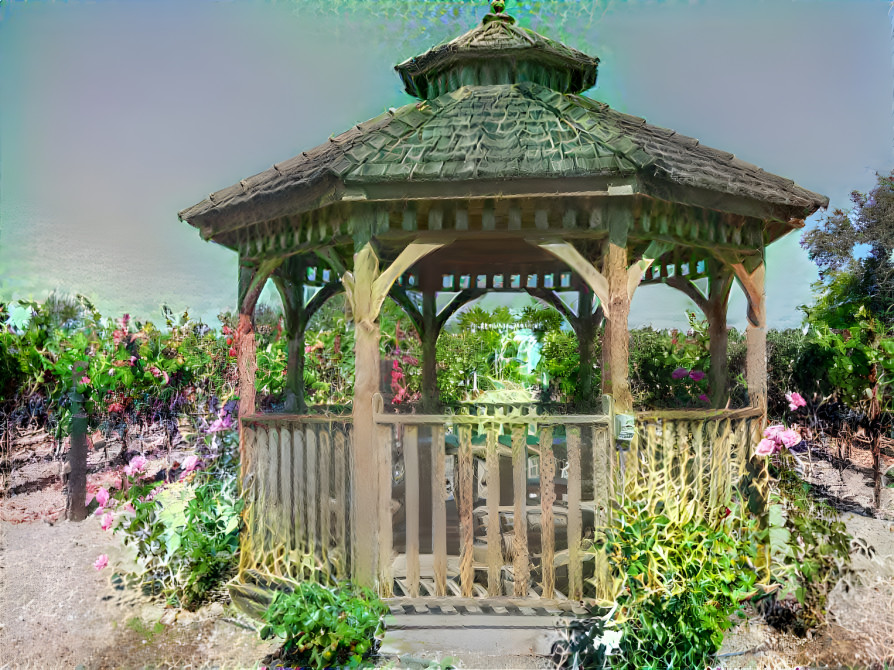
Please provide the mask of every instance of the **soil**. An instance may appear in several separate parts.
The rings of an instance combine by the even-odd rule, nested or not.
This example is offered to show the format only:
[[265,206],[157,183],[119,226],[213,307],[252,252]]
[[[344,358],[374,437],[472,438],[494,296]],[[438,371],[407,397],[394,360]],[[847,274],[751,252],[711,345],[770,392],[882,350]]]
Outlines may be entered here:
[[[211,603],[194,613],[170,608],[126,583],[117,573],[133,563],[118,537],[102,530],[95,515],[80,523],[64,521],[64,495],[55,444],[41,431],[20,434],[0,460],[0,481],[6,492],[0,503],[0,668],[62,667],[79,668],[256,668],[277,649],[276,641],[260,642],[253,622],[240,616],[227,601]],[[754,612],[727,634],[716,667],[740,668],[847,667],[883,667],[883,661],[894,662],[894,518],[894,489],[884,488],[881,510],[872,510],[872,477],[865,467],[866,454],[856,446],[849,462],[840,461],[818,448],[800,454],[806,479],[818,486],[820,493],[839,509],[850,533],[860,542],[875,548],[875,557],[856,556],[854,562],[856,578],[840,583],[828,597],[828,622],[802,639],[773,630]],[[163,431],[155,429],[130,439],[128,450],[147,455],[150,473],[161,472],[189,453],[187,443],[176,440],[169,446]],[[106,447],[90,450],[88,491],[115,481],[124,446],[119,439],[110,439]],[[441,657],[454,657],[462,667],[475,667],[475,656],[456,649],[444,649]],[[105,552],[111,565],[100,572],[93,568],[94,559]],[[407,665],[397,657],[384,660],[393,668]],[[885,457],[886,468],[894,462],[894,458]]]

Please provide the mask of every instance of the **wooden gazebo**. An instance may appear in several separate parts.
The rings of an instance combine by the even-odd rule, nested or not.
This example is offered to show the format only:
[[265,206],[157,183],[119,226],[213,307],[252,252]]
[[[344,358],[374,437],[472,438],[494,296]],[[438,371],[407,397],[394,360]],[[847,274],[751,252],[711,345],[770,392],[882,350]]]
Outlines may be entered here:
[[[396,67],[408,91],[420,101],[388,112],[181,211],[180,218],[239,254],[238,337],[242,463],[248,507],[240,579],[259,581],[262,576],[304,578],[320,572],[376,587],[384,597],[537,597],[574,601],[586,595],[584,578],[595,571],[580,550],[582,538],[611,520],[611,500],[635,489],[673,502],[682,510],[721,509],[745,474],[759,492],[761,471],[750,459],[766,413],[764,247],[794,229],[829,200],[732,156],[579,95],[596,83],[598,60],[523,28],[495,2],[479,27]],[[549,416],[525,407],[471,407],[464,412],[443,412],[436,393],[435,342],[449,312],[488,291],[527,291],[562,309],[580,338],[581,366],[576,414]],[[617,440],[614,414],[634,414],[628,379],[628,312],[638,285],[663,282],[687,293],[710,320],[712,411],[639,414],[632,448]],[[355,322],[356,371],[351,415],[308,414],[303,395],[304,331],[312,312],[337,291],[344,290]],[[408,311],[423,344],[423,414],[385,413],[380,394],[379,312],[389,295]],[[289,340],[287,415],[255,412],[253,311],[262,287],[271,277],[282,295]],[[750,407],[732,411],[725,408],[727,301],[734,279],[747,296],[747,379]],[[597,325],[605,318],[602,398],[588,375]],[[577,289],[581,297],[575,313],[563,306],[556,293]],[[445,312],[436,309],[438,291],[457,294]],[[452,469],[455,497],[444,487]],[[305,303],[306,286],[319,290]],[[707,292],[695,285],[707,278]]]

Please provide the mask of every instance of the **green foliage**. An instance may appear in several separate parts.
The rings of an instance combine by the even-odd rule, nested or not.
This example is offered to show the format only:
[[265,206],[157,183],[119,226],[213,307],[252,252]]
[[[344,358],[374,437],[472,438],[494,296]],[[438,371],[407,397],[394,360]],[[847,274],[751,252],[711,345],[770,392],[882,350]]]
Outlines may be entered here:
[[[815,287],[819,295],[817,304],[808,310],[811,321],[835,328],[847,328],[854,320],[859,320],[861,310],[889,326],[894,325],[894,198],[894,172],[887,176],[878,174],[876,186],[866,194],[855,190],[851,195],[853,207],[847,211],[839,209],[828,215],[818,226],[804,233],[801,242],[811,259],[819,266],[821,280]],[[868,254],[859,253],[868,246]]]
[[274,636],[284,639],[283,649],[284,659],[299,665],[316,668],[339,667],[359,667],[365,658],[376,650],[376,644],[384,631],[383,618],[388,610],[372,591],[345,584],[334,587],[323,586],[315,582],[305,581],[296,584],[293,593],[278,591],[264,616],[265,623],[259,634],[265,639]]
[[880,404],[884,407],[891,401],[890,395],[894,378],[894,337],[884,325],[861,308],[857,313],[856,320],[846,331],[836,331],[820,324],[811,330],[812,341],[817,345],[827,366],[826,377],[833,388],[837,390],[842,400],[855,404],[867,401],[873,387],[877,387]]
[[[704,408],[707,404],[702,396],[708,392],[707,376],[697,380],[690,377],[689,372],[706,372],[709,365],[707,326],[704,321],[697,321],[693,313],[688,313],[690,329],[686,335],[676,330],[658,331],[649,328],[631,331],[629,363],[631,388],[637,405],[650,408],[695,406]],[[686,374],[678,379],[674,377],[674,372],[679,369],[685,370]]]
[[756,577],[752,561],[757,554],[755,522],[737,511],[713,525],[700,518],[677,522],[660,512],[653,514],[641,503],[628,502],[616,512],[617,525],[600,529],[601,535],[592,550],[605,552],[615,588],[621,629],[620,655],[611,659],[615,668],[685,668],[704,667],[720,647],[724,633],[732,624],[730,618],[753,593]]
[[175,605],[193,609],[206,600],[215,588],[230,576],[235,568],[243,502],[238,493],[238,446],[234,433],[225,433],[224,442],[217,455],[209,457],[206,468],[195,473],[191,482],[165,487],[163,482],[146,482],[135,476],[128,477],[130,486],[116,495],[118,499],[132,504],[134,511],[115,530],[123,534],[125,544],[134,545],[143,570],[134,576],[155,593],[160,593]]
[[[777,485],[771,492],[770,522],[771,570],[772,579],[783,586],[776,609],[787,609],[788,616],[782,618],[783,622],[800,635],[824,621],[827,595],[847,571],[851,552],[851,538],[835,510],[811,494],[811,487],[794,472],[789,456],[780,455],[781,463],[771,462],[771,472],[777,479]],[[789,597],[793,597],[797,603],[796,608]]]

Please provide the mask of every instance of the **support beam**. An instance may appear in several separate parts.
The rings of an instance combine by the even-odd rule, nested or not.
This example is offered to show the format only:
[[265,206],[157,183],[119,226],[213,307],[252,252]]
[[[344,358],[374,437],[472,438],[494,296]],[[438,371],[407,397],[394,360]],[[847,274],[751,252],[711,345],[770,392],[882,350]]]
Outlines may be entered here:
[[[354,452],[352,476],[355,488],[352,502],[353,515],[355,583],[372,588],[378,571],[379,503],[379,481],[384,473],[379,470],[390,462],[390,458],[380,458],[372,400],[379,390],[380,360],[379,347],[380,331],[378,319],[381,307],[395,280],[421,258],[441,247],[443,243],[410,243],[387,269],[380,271],[378,259],[371,242],[367,241],[355,252],[353,271],[344,273],[343,282],[355,322],[355,376],[353,406],[353,438]],[[386,481],[390,481],[390,465],[389,470]]]
[[256,349],[254,326],[254,312],[257,301],[267,280],[281,263],[282,259],[264,260],[258,267],[250,266],[240,263],[239,267],[238,310],[239,314],[235,340],[237,353],[238,386],[239,394],[239,417],[246,416],[255,413],[255,403]]
[[279,292],[283,306],[285,329],[289,339],[285,391],[285,410],[290,413],[304,414],[307,410],[304,383],[305,355],[305,333],[310,320],[328,299],[342,290],[341,280],[331,281],[320,288],[312,298],[305,304],[304,299],[306,265],[297,258],[291,258],[273,275],[273,280]]
[[710,358],[709,383],[711,404],[712,408],[724,408],[728,400],[727,388],[728,378],[728,341],[727,318],[728,304],[733,278],[733,274],[729,267],[717,260],[709,260],[708,293],[706,297],[691,279],[676,275],[664,279],[665,284],[682,292],[692,299],[708,320],[709,332],[709,348]]
[[603,346],[603,384],[604,392],[613,397],[617,411],[621,413],[630,413],[633,409],[633,401],[629,381],[629,338],[628,319],[630,307],[630,298],[628,286],[629,279],[626,248],[610,241],[606,252],[603,265],[603,271],[609,287],[608,301],[604,306],[606,318],[605,340]]
[[765,413],[767,408],[767,373],[766,328],[765,265],[762,261],[750,270],[742,263],[734,263],[730,266],[747,299],[747,317],[746,340],[747,349],[746,362],[746,377],[749,401],[752,405],[762,407]]
[[578,290],[579,296],[577,314],[570,310],[554,290],[539,288],[527,288],[528,294],[547,303],[561,313],[571,326],[578,340],[579,360],[579,368],[574,401],[575,408],[583,414],[595,408],[597,398],[593,383],[593,365],[596,354],[595,338],[597,330],[604,320],[603,311],[601,304],[594,312],[594,293],[585,285]]

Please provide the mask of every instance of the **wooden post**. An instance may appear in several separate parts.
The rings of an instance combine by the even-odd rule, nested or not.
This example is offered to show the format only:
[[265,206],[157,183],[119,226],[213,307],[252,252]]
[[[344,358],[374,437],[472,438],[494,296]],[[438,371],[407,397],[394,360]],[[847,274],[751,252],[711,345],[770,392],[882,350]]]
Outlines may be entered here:
[[732,269],[747,298],[747,317],[746,340],[747,349],[746,362],[746,379],[748,386],[748,394],[750,405],[763,408],[765,414],[767,407],[767,375],[765,281],[765,265],[761,257],[750,269],[742,263],[731,264]]
[[[354,570],[353,581],[359,585],[373,587],[377,571],[391,566],[377,565],[379,550],[379,525],[384,522],[379,512],[380,500],[380,481],[390,481],[390,452],[387,458],[379,458],[373,399],[379,390],[380,364],[379,344],[380,332],[378,318],[383,303],[396,279],[417,261],[432,251],[441,247],[443,243],[410,243],[387,269],[380,271],[378,258],[369,239],[361,241],[354,255],[353,271],[344,273],[343,282],[355,323],[355,376],[353,406],[353,442],[354,452],[352,476],[354,484],[352,515]],[[361,230],[369,221],[356,221],[356,227]],[[390,583],[381,587],[390,592]]]
[[439,405],[439,391],[437,385],[437,344],[440,328],[437,317],[436,292],[437,287],[436,278],[431,272],[421,274],[422,292],[422,329],[420,334],[422,353],[422,368],[421,372],[422,394],[422,407],[424,412],[431,413],[436,413]]
[[614,397],[616,409],[624,414],[633,410],[633,401],[630,389],[628,367],[629,345],[628,317],[630,308],[630,299],[627,287],[628,277],[627,254],[626,247],[610,241],[605,255],[603,273],[608,281],[609,291],[609,304],[606,326],[606,364],[607,374],[606,392]]
[[304,286],[300,276],[305,267],[296,261],[291,261],[283,268],[288,270],[288,277],[276,276],[274,282],[280,294],[283,306],[285,328],[288,338],[287,367],[285,389],[285,408],[286,412],[303,414],[307,410],[304,395],[305,336],[307,321],[304,302]]
[[87,443],[87,420],[83,410],[83,394],[78,391],[77,387],[81,379],[86,376],[88,368],[88,361],[80,361],[73,364],[72,371],[71,413],[72,412],[68,466],[66,512],[66,518],[71,521],[82,521],[87,517],[86,506]]
[[265,260],[257,267],[247,265],[240,260],[239,270],[238,305],[239,316],[236,332],[236,342],[239,396],[239,418],[255,413],[255,378],[257,366],[256,359],[256,345],[254,327],[254,311],[259,297],[267,280],[275,269],[282,263],[282,259]]
[[720,261],[708,260],[710,271],[707,298],[692,281],[686,277],[674,275],[665,279],[664,283],[683,292],[693,300],[708,320],[709,328],[709,348],[710,358],[709,381],[712,408],[724,408],[727,401],[728,347],[727,315],[730,290],[732,285],[733,275],[729,268]]

